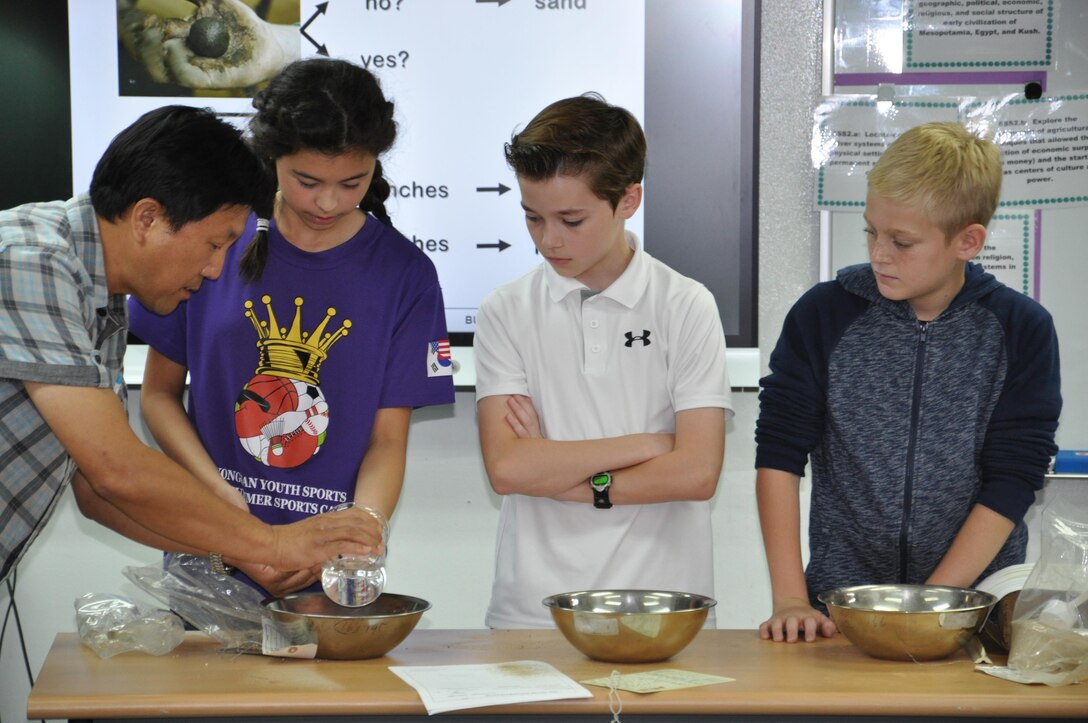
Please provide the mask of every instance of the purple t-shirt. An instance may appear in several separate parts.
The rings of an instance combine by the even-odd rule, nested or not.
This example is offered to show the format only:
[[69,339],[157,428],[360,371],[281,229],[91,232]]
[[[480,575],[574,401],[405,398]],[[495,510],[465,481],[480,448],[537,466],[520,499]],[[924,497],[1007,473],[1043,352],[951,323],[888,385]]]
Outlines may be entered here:
[[231,247],[220,279],[202,284],[201,290],[169,316],[158,316],[130,299],[130,330],[160,353],[190,370],[189,413],[199,437],[226,480],[244,492],[253,513],[268,523],[281,524],[297,521],[353,499],[357,473],[367,448],[377,409],[452,403],[454,399],[442,294],[434,266],[421,249],[370,215],[357,236],[333,249],[316,253],[303,252],[286,241],[273,224],[269,234],[269,257],[261,280],[250,285],[238,273],[239,261],[256,227],[252,217],[242,238]]

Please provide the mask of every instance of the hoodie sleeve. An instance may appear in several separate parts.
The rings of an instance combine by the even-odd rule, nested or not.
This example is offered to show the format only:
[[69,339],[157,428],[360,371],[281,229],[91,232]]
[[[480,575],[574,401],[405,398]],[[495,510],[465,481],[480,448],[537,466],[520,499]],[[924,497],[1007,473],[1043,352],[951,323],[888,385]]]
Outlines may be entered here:
[[801,297],[787,315],[778,341],[769,361],[770,373],[760,380],[760,410],[756,425],[756,467],[778,469],[800,476],[804,474],[808,456],[823,435],[826,411],[828,361],[833,348],[849,325],[868,306],[863,300],[847,292],[836,282],[825,282],[816,286]]
[[1003,390],[991,417],[981,455],[982,481],[978,502],[1015,522],[1019,522],[1034,501],[1036,491],[1042,488],[1051,457],[1056,453],[1055,434],[1062,406],[1058,342],[1051,316],[1042,306],[1014,291],[1008,289],[991,306],[1006,332],[1007,372]]

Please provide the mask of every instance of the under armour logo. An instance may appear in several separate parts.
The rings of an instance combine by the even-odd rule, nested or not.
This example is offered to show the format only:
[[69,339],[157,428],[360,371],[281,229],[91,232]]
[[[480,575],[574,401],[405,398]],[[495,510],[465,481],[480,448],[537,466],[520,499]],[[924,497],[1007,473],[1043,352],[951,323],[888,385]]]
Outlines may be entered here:
[[643,330],[642,336],[635,336],[632,331],[625,332],[625,338],[628,340],[624,343],[626,347],[631,348],[635,341],[641,341],[643,346],[643,347],[647,346],[651,343],[649,338],[651,333],[649,330]]

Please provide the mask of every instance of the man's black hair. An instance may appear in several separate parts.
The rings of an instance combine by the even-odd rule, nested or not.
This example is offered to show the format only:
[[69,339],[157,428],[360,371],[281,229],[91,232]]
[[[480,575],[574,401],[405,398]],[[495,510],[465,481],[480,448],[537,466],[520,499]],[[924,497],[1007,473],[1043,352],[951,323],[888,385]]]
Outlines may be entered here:
[[91,199],[96,213],[109,221],[116,221],[141,198],[153,198],[161,204],[175,231],[191,221],[199,221],[226,206],[245,206],[267,216],[273,191],[267,171],[245,142],[239,130],[207,109],[174,105],[159,108],[146,113],[114,138],[96,166],[90,186]]

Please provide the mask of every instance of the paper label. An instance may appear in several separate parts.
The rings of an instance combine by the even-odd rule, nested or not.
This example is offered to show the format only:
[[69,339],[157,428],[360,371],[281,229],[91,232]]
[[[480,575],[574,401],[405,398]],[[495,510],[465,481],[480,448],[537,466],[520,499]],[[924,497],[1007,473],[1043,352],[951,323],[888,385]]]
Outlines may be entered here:
[[616,689],[643,694],[723,683],[734,682],[733,678],[724,677],[674,669],[659,670],[620,675],[614,678],[603,678],[581,681],[583,684],[611,688],[614,679]]
[[655,614],[650,614],[646,615],[638,615],[626,616],[620,619],[621,624],[633,631],[649,638],[655,638],[660,634],[662,622],[662,616]]
[[286,625],[265,617],[262,620],[262,654],[270,656],[295,658],[312,659],[316,657],[318,643],[305,640],[312,637],[303,623],[301,627]]
[[582,634],[608,636],[615,636],[619,634],[619,622],[614,618],[610,618],[602,617],[596,614],[574,612],[573,617],[575,630]]

